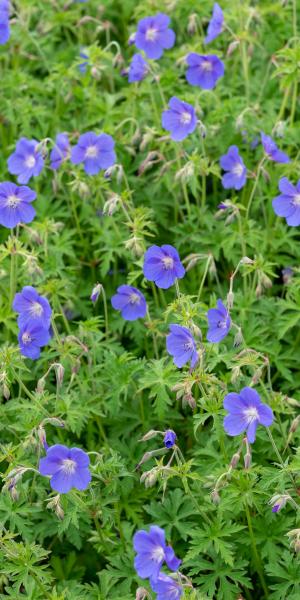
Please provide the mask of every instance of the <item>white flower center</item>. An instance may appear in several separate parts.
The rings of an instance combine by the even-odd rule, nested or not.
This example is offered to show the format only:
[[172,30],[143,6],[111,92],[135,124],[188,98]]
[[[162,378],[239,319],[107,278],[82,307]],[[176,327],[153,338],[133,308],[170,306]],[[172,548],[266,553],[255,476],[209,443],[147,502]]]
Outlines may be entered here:
[[293,204],[296,206],[300,206],[300,194],[296,194],[293,199]]
[[140,300],[140,296],[136,293],[134,292],[130,294],[130,303],[133,304],[139,304],[141,299]]
[[237,163],[232,170],[232,172],[234,175],[241,176],[243,174],[244,168],[240,163]]
[[259,418],[259,415],[257,409],[254,407],[253,407],[246,409],[244,412],[244,414],[248,423],[250,423],[255,420]]
[[152,27],[151,29],[151,27],[146,31],[146,35],[145,36],[147,41],[155,41],[157,37],[158,31],[158,30]]
[[201,70],[208,71],[212,71],[213,67],[212,63],[210,61],[206,60],[205,60],[201,63],[200,68]]
[[191,121],[192,117],[190,113],[186,111],[184,111],[181,116],[180,121],[183,124],[189,124]]
[[25,162],[25,166],[28,168],[32,168],[34,167],[36,163],[36,158],[32,155],[30,155],[26,157]]
[[95,158],[98,154],[98,150],[97,146],[93,145],[89,146],[88,146],[86,150],[85,156],[91,158]]
[[187,342],[184,345],[184,347],[185,351],[192,350],[193,350],[194,346],[193,347],[193,342],[191,341]]
[[13,194],[9,196],[8,195],[7,202],[7,206],[8,206],[12,208],[16,208],[21,201],[21,198]]
[[227,325],[226,320],[220,320],[217,325],[219,329],[220,328],[225,329]]
[[163,548],[160,546],[159,546],[155,548],[152,553],[152,557],[154,561],[159,562],[163,560],[165,556]]
[[22,336],[22,341],[24,345],[25,343],[25,345],[31,342],[31,337],[28,332],[24,332]]
[[30,309],[30,313],[34,316],[41,316],[43,313],[43,308],[39,302],[33,302]]
[[174,259],[171,257],[164,257],[162,260],[162,261],[164,268],[168,270],[173,268],[174,264]]
[[62,461],[62,468],[64,472],[68,475],[72,474],[75,472],[76,468],[76,463],[74,460],[68,459],[66,459]]

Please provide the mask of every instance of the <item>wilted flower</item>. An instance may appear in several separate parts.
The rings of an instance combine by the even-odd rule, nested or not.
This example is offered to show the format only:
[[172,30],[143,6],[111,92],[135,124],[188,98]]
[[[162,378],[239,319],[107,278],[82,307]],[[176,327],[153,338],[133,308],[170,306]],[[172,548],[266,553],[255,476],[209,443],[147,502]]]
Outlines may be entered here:
[[159,577],[160,569],[165,561],[167,565],[172,571],[176,571],[182,562],[175,555],[174,551],[171,546],[167,546],[165,540],[165,535],[164,530],[157,526],[151,526],[149,532],[142,530],[138,531],[134,536],[133,541],[134,548],[137,553],[134,561],[134,565],[138,575],[143,579],[148,578],[153,578],[154,581]]
[[290,158],[283,151],[279,150],[276,144],[273,139],[269,136],[261,132],[261,141],[265,152],[268,158],[273,161],[279,163],[286,163],[290,162]]
[[13,302],[13,310],[19,313],[18,324],[21,328],[25,323],[29,324],[42,326],[47,329],[50,325],[52,310],[48,301],[45,297],[39,295],[35,288],[31,286],[25,286],[20,293],[16,293]]
[[50,165],[53,170],[57,170],[61,165],[64,159],[68,157],[70,150],[70,146],[68,137],[66,133],[61,133],[56,136],[56,140],[55,145],[52,150],[50,154]]
[[42,170],[44,165],[44,160],[42,155],[38,150],[38,143],[35,139],[30,140],[26,138],[21,138],[17,143],[15,152],[9,156],[7,163],[9,173],[19,176],[17,179],[20,184],[25,184],[30,180],[32,176],[38,176]]
[[67,493],[73,488],[80,490],[85,490],[88,486],[91,480],[91,474],[89,468],[90,460],[88,454],[79,448],[69,448],[61,444],[57,444],[48,448],[45,457],[40,460],[39,467],[40,474],[46,476],[51,476],[50,485],[52,489],[60,493]]
[[241,390],[239,394],[235,393],[230,393],[225,396],[224,401],[224,407],[230,414],[225,417],[224,422],[224,430],[231,436],[237,436],[246,430],[248,442],[252,443],[255,441],[256,429],[259,424],[266,426],[270,426],[274,418],[272,409],[267,405],[261,402],[259,394],[253,388],[246,387]]
[[114,149],[115,142],[111,136],[104,133],[98,135],[93,132],[87,132],[79,137],[77,145],[71,149],[71,163],[76,164],[83,163],[85,172],[90,175],[98,174],[101,169],[106,169],[114,164],[116,157]]
[[162,55],[164,50],[172,48],[175,42],[175,35],[174,31],[168,28],[171,19],[166,15],[160,12],[159,14],[141,19],[138,24],[134,42],[137,48],[144,51],[148,58],[153,59],[159,59]]
[[220,159],[220,165],[223,170],[228,172],[222,176],[222,184],[225,189],[234,188],[232,189],[240,190],[244,186],[246,182],[246,178],[247,170],[244,163],[242,158],[240,157],[238,148],[234,144],[228,148],[227,154],[223,155]]
[[154,281],[157,286],[163,289],[167,289],[173,285],[176,279],[181,279],[185,274],[185,270],[181,262],[177,251],[172,245],[165,244],[160,247],[155,245],[151,246],[145,253],[143,270],[145,278],[150,281]]
[[189,104],[180,100],[176,97],[172,97],[169,102],[169,109],[162,112],[162,127],[171,132],[171,138],[175,141],[180,141],[186,138],[191,133],[194,131],[197,125],[197,120],[195,110],[192,105]]
[[155,600],[179,600],[183,593],[183,589],[174,579],[162,572],[160,572],[157,579],[151,578],[150,583],[152,589],[157,595]]
[[189,68],[186,73],[186,78],[189,83],[194,86],[198,86],[204,89],[213,89],[217,83],[218,79],[224,75],[224,63],[215,55],[200,55],[196,53],[191,53],[185,58]]
[[147,311],[147,306],[146,301],[144,296],[137,288],[127,285],[122,285],[117,288],[117,293],[111,299],[111,303],[114,309],[121,311],[121,314],[124,319],[129,321],[133,321],[139,318],[145,318]]
[[175,432],[172,430],[166,430],[164,434],[164,444],[166,448],[170,448],[173,447],[176,442],[177,437]]
[[218,3],[214,3],[213,12],[212,17],[209,23],[207,31],[207,35],[205,38],[204,43],[207,44],[214,40],[215,38],[219,36],[222,31],[224,19],[223,11],[222,10]]
[[12,228],[21,223],[30,223],[33,219],[36,213],[35,210],[31,204],[36,198],[36,192],[25,186],[19,186],[11,182],[0,183],[0,224],[8,228]]
[[149,67],[147,62],[141,54],[137,53],[133,55],[130,65],[128,73],[128,79],[129,83],[137,82],[143,80],[146,76],[149,71]]
[[217,304],[217,308],[209,309],[207,313],[207,317],[208,321],[209,329],[207,333],[207,340],[213,343],[217,343],[227,336],[231,326],[231,321],[230,316],[228,311],[220,299],[218,299]]
[[195,341],[190,331],[185,327],[171,323],[170,328],[170,333],[166,339],[167,350],[170,355],[173,356],[173,361],[176,366],[180,368],[184,366],[189,361],[192,368],[194,367],[198,360],[198,355]]
[[272,204],[275,214],[281,217],[285,217],[288,225],[293,226],[300,226],[300,179],[295,186],[285,177],[284,177],[279,180],[278,188],[283,193],[272,200]]
[[20,350],[22,355],[35,360],[39,358],[40,354],[40,348],[48,344],[51,337],[48,329],[33,321],[28,322],[30,323],[26,323],[20,327],[18,338]]

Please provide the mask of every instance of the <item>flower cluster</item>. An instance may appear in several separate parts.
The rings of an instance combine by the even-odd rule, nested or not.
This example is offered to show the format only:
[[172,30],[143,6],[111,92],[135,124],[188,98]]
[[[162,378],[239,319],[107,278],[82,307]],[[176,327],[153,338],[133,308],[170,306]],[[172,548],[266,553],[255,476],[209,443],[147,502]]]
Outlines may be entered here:
[[45,297],[39,295],[35,288],[29,286],[25,286],[20,293],[16,293],[13,303],[13,310],[19,314],[18,319],[19,332],[18,337],[20,350],[22,355],[33,360],[38,359],[40,355],[41,347],[47,345],[51,339],[50,328],[52,310],[48,301]]

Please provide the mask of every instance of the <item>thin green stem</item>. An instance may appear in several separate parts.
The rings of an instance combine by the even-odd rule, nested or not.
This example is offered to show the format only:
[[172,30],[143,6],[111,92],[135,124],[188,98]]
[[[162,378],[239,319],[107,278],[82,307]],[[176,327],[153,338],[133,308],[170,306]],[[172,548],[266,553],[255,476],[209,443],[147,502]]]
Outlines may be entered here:
[[159,357],[157,343],[157,341],[155,333],[153,329],[153,322],[150,315],[148,308],[147,309],[147,317],[149,322],[152,335],[155,358],[158,359]]
[[264,577],[261,562],[260,556],[259,556],[257,548],[254,534],[253,530],[251,517],[248,505],[246,503],[245,508],[245,509],[249,532],[255,561],[257,572],[259,576],[266,599],[269,596],[268,591]]
[[105,323],[105,338],[108,339],[109,329],[108,313],[107,304],[107,300],[105,291],[103,285],[102,288],[101,293],[103,300],[104,313]]
[[247,221],[249,216],[250,210],[255,193],[258,183],[260,174],[263,164],[265,160],[265,157],[263,157],[260,162],[258,166],[256,175],[255,179],[251,192],[248,202],[246,214],[246,221]]
[[200,284],[196,301],[199,302],[202,292],[204,284],[208,271],[211,260],[211,255],[209,255],[207,261],[206,260],[205,270]]

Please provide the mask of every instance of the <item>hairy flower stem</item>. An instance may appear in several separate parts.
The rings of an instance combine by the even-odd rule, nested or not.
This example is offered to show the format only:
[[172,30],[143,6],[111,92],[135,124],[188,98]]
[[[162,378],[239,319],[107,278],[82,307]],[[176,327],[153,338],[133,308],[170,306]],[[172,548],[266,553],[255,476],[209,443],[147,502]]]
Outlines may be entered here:
[[255,193],[258,183],[261,171],[263,164],[266,160],[264,156],[261,160],[258,165],[257,171],[254,183],[251,192],[248,203],[246,214],[246,220],[248,220],[249,216],[250,210]]
[[[269,427],[266,427],[267,432],[274,451],[281,466],[284,471],[286,470],[286,467],[279,451],[270,429]],[[294,478],[292,474],[288,472],[288,475],[294,488],[297,492],[297,487]]]
[[19,225],[18,227],[17,225],[15,238],[16,244],[15,244],[13,239],[13,249],[11,253],[10,270],[10,284],[9,305],[10,310],[12,307],[13,300],[16,292],[17,272],[17,259],[16,246],[18,239],[19,229]]
[[[182,475],[182,482],[184,489],[185,493],[189,496],[197,510],[201,516],[206,522],[210,524],[210,520],[207,515],[205,511],[204,512],[196,499],[193,494],[191,490],[188,482],[188,478],[184,475]],[[176,445],[175,457],[177,462],[179,466],[181,466],[185,464],[185,460],[183,455],[179,447],[177,446]]]
[[103,301],[104,312],[105,324],[105,338],[108,339],[109,331],[108,311],[107,306],[107,300],[105,291],[103,286],[102,285],[101,294]]
[[264,592],[266,599],[269,596],[268,591],[264,577],[262,567],[261,560],[257,548],[254,534],[253,530],[251,517],[248,505],[246,503],[245,509],[248,526],[249,533],[252,545],[255,562],[258,575],[261,582]]
[[177,298],[180,299],[181,295],[179,287],[178,279],[176,277],[175,282],[175,286]]
[[147,317],[149,322],[152,335],[155,358],[158,359],[159,357],[156,335],[153,329],[153,322],[150,315],[148,308],[147,309]]
[[210,254],[207,259],[205,267],[205,270],[200,284],[197,296],[197,298],[196,302],[199,302],[202,292],[205,281],[208,271],[209,267],[212,257],[212,255]]

